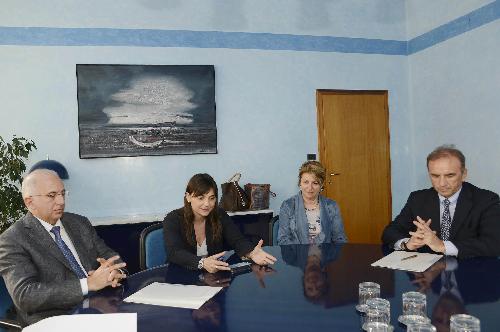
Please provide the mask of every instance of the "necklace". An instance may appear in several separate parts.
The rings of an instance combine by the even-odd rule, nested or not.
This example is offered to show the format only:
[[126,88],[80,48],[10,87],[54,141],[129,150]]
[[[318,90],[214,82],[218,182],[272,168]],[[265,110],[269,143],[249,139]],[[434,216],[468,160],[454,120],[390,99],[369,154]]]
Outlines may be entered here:
[[319,206],[319,200],[317,200],[312,208],[307,208],[304,203],[304,207],[307,212],[308,211],[312,211],[316,210]]

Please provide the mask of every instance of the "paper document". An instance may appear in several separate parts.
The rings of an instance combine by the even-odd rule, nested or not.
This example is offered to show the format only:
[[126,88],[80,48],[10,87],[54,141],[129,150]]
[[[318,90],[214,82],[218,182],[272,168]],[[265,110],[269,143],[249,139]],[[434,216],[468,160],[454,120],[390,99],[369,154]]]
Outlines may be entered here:
[[173,284],[154,282],[128,297],[123,301],[156,305],[194,309],[198,309],[207,301],[220,291],[223,287],[216,287]]
[[390,254],[371,264],[371,266],[380,267],[417,272],[423,272],[436,262],[444,256],[439,255],[427,253],[423,253],[400,251],[395,251]]
[[65,315],[57,316],[46,318],[36,323],[24,328],[23,331],[30,332],[44,332],[48,331],[55,332],[65,332],[69,331],[74,332],[105,331],[137,332],[137,313],[114,313],[112,314],[97,314]]

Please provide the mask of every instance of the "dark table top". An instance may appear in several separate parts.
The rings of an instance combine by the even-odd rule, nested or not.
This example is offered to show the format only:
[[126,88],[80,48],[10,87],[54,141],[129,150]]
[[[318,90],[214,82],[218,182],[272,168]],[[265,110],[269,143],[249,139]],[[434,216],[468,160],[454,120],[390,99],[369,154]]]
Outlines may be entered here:
[[[205,281],[200,281],[199,272],[187,270],[172,264],[137,273],[129,277],[121,290],[106,290],[90,297],[91,312],[138,312],[138,332],[155,331],[293,331],[311,331],[320,329],[332,331],[360,331],[361,316],[354,310],[358,300],[358,283],[365,281],[373,281],[381,284],[381,296],[391,302],[391,322],[397,331],[404,331],[404,327],[396,322],[401,312],[401,293],[412,290],[419,290],[427,294],[428,314],[440,331],[446,331],[441,325],[448,326],[450,313],[468,313],[481,319],[482,331],[500,331],[500,258],[482,258],[459,261],[453,259],[441,260],[424,273],[414,273],[371,267],[371,263],[383,256],[382,246],[375,245],[347,244],[342,246],[328,245],[313,248],[307,245],[266,247],[267,251],[278,257],[278,262],[270,269],[253,265],[253,271],[232,277],[228,274],[205,275]],[[123,298],[153,282],[207,285],[217,285],[216,280],[229,285],[197,310],[175,308],[122,302]],[[453,288],[447,293],[442,286],[446,269],[452,271]]]

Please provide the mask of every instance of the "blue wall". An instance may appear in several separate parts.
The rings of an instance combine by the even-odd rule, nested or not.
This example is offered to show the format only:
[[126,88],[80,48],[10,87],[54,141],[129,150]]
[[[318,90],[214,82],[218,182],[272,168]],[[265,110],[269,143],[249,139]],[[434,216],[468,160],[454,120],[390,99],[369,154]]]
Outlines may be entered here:
[[[96,1],[75,4],[62,1],[46,7],[35,1],[4,1],[0,15],[0,134],[9,139],[13,134],[33,138],[39,148],[30,159],[31,164],[48,155],[66,165],[71,175],[66,187],[72,192],[66,209],[93,217],[145,214],[161,214],[180,205],[186,182],[195,172],[209,172],[220,183],[238,170],[244,174],[241,182],[270,183],[278,196],[270,206],[277,211],[281,201],[295,192],[297,170],[307,153],[317,153],[315,89],[338,89],[389,90],[393,207],[397,214],[411,189],[427,184],[421,165],[427,151],[449,137],[436,134],[428,113],[441,95],[444,101],[454,96],[454,82],[441,83],[425,75],[426,71],[442,69],[444,59],[453,56],[457,60],[449,69],[460,67],[464,74],[475,73],[479,79],[483,73],[476,73],[476,57],[486,45],[498,53],[498,45],[491,45],[491,38],[498,33],[498,1],[488,4],[477,0],[476,6],[446,20],[429,22],[431,32],[443,24],[486,6],[478,28],[463,29],[452,39],[425,35],[427,25],[418,23],[426,12],[410,12],[405,6],[415,6],[414,2],[376,1],[314,1],[315,6],[300,0],[248,1],[179,1],[127,0],[118,8]],[[78,155],[78,132],[75,65],[80,63],[127,64],[215,64],[219,154],[213,155],[171,156],[79,160]],[[498,120],[491,108],[497,97],[490,85],[498,81],[498,56],[482,54],[481,62],[491,70],[487,80],[476,79],[468,86],[487,91],[489,113]],[[475,118],[473,125],[463,122],[452,125],[460,129],[487,126],[495,121]],[[473,41],[475,50],[467,49],[468,57],[455,57],[465,48],[453,45]],[[462,146],[468,136],[466,131],[454,141]],[[475,137],[467,143],[472,148],[482,140]],[[407,30],[419,34],[407,38]],[[463,102],[471,97],[464,90]],[[431,99],[427,95],[427,89],[434,91]],[[464,105],[460,113],[469,114]],[[426,105],[418,104],[425,98]],[[424,138],[421,127],[426,127]],[[498,181],[495,190],[500,191]]]

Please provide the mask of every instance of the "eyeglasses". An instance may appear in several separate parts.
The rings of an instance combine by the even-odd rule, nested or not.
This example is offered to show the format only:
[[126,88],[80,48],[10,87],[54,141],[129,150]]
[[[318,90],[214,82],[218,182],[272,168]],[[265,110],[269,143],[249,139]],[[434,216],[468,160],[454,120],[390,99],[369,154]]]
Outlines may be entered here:
[[65,197],[69,195],[69,192],[65,190],[60,191],[62,192],[51,192],[47,194],[42,194],[30,195],[30,197],[40,196],[45,197],[46,197],[51,200],[55,200],[55,198],[59,195],[63,198],[67,198]]

